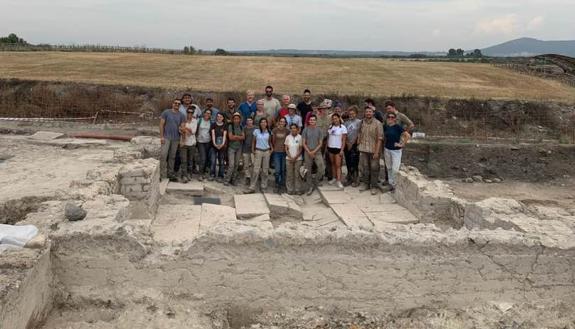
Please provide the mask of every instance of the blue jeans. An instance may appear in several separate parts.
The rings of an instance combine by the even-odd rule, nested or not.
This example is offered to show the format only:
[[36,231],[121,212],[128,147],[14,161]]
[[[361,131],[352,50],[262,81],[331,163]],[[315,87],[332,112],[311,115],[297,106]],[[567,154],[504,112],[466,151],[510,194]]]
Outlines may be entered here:
[[286,174],[286,153],[284,152],[273,152],[272,155],[274,166],[275,186],[278,187],[283,187],[285,186]]
[[224,178],[224,161],[226,150],[226,148],[218,149],[214,147],[212,147],[210,151],[211,170],[210,173],[211,176],[214,177],[216,176],[216,162],[219,167],[217,176],[223,178]]

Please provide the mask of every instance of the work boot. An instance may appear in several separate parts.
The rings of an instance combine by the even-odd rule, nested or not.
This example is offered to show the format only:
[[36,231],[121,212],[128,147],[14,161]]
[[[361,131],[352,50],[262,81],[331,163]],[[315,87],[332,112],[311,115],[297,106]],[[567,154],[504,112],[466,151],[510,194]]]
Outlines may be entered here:
[[313,190],[314,190],[313,186],[311,187],[309,187],[306,194],[309,196],[312,194],[313,194]]

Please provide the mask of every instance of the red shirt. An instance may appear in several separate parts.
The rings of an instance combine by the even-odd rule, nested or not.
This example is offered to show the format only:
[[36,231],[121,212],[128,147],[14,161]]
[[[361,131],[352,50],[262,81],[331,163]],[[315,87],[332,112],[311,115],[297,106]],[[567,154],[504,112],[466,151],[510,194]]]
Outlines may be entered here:
[[279,112],[279,118],[287,116],[289,113],[289,109],[287,108],[281,108]]

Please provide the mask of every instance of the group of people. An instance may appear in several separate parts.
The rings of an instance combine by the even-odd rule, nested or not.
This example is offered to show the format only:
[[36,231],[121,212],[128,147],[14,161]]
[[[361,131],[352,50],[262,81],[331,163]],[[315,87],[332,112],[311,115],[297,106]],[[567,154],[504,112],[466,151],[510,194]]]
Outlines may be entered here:
[[[243,173],[247,193],[267,190],[270,165],[275,176],[274,193],[309,194],[327,178],[329,184],[342,189],[348,185],[376,194],[379,190],[394,191],[396,182],[396,176],[401,164],[402,150],[408,142],[414,123],[404,114],[399,112],[392,101],[385,102],[385,113],[377,111],[373,99],[365,99],[363,118],[358,117],[359,107],[354,105],[344,110],[341,105],[325,98],[317,107],[312,104],[310,90],[306,89],[303,94],[303,99],[298,105],[292,104],[290,95],[285,95],[279,100],[273,97],[273,88],[267,85],[264,98],[256,101],[254,91],[246,91],[246,101],[237,106],[234,98],[228,98],[225,109],[215,109],[213,99],[207,97],[203,111],[194,101],[190,93],[173,100],[172,107],[162,112],[160,120],[161,152],[161,177],[187,184],[196,175],[198,180],[216,180],[226,185],[237,185]],[[382,149],[386,170],[386,180],[381,185],[379,177]],[[345,163],[347,170],[346,178],[342,178],[342,167]]]

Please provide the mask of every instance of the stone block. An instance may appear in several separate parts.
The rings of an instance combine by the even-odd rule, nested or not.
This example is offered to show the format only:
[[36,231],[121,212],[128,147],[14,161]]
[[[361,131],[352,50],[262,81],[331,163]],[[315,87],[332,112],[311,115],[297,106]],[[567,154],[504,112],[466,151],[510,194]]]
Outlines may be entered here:
[[227,206],[205,203],[201,205],[200,234],[208,230],[212,227],[222,223],[229,222],[233,222],[237,220],[236,215],[235,209],[231,207]]
[[373,224],[368,218],[360,209],[357,205],[353,204],[332,204],[331,207],[337,216],[344,222],[347,227],[352,228],[357,228],[369,230],[369,229],[373,228]]
[[267,204],[266,200],[262,194],[246,194],[242,195],[234,195],[234,200],[236,211],[237,218],[245,219],[267,214],[270,215],[270,210]]
[[280,194],[265,193],[264,196],[270,211],[270,216],[273,218],[277,218],[288,217],[298,219],[300,220],[303,219],[302,210],[298,204],[295,199],[290,196],[285,194],[279,195]]
[[53,140],[61,137],[65,135],[63,133],[47,131],[39,131],[28,137],[29,138],[35,140],[39,140],[44,141]]
[[161,205],[157,211],[156,217],[151,226],[151,230],[155,241],[170,245],[193,241],[198,235],[200,231],[200,226],[202,206],[196,205]]
[[351,199],[349,195],[345,192],[341,190],[332,190],[320,188],[319,192],[324,202],[325,203],[329,205],[334,204],[341,204],[348,203]]
[[204,184],[200,182],[196,181],[190,181],[192,182],[185,183],[169,182],[166,188],[166,192],[170,194],[180,193],[181,194],[197,196],[202,196],[204,192]]

